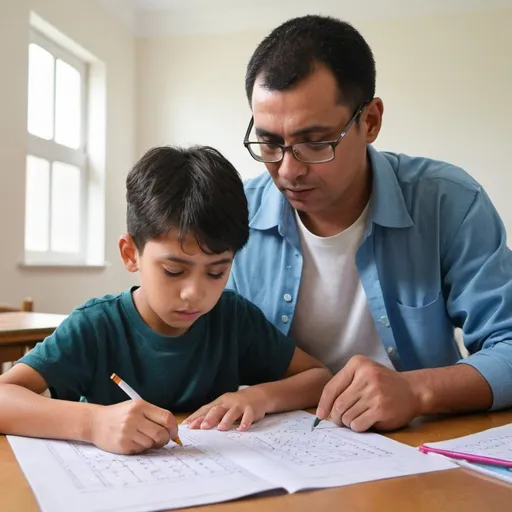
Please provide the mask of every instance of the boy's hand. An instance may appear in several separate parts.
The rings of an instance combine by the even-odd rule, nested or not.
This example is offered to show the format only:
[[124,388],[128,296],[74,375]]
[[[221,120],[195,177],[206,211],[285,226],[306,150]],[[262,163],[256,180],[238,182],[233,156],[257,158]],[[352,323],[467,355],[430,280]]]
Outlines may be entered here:
[[177,423],[175,417],[168,411],[153,405],[143,400],[129,400],[118,404],[109,406],[99,406],[93,410],[90,428],[90,437],[93,444],[106,451],[122,454],[136,454],[154,448],[159,448],[167,444],[169,440],[177,438]]
[[253,422],[260,420],[265,416],[267,403],[266,395],[264,391],[255,386],[232,393],[226,393],[214,401],[202,407],[197,411],[186,419],[183,423],[192,429],[210,429],[218,425],[218,430],[229,430],[235,422],[241,418],[239,431],[244,431],[249,429]]

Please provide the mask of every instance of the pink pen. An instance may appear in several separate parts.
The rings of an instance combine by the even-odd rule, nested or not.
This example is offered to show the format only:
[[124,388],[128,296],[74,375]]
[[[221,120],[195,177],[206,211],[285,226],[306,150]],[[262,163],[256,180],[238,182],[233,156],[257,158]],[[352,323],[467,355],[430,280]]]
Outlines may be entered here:
[[420,451],[424,453],[436,453],[450,458],[466,460],[466,461],[503,467],[512,468],[512,461],[490,457],[447,450],[440,449],[427,446],[423,445],[419,447]]

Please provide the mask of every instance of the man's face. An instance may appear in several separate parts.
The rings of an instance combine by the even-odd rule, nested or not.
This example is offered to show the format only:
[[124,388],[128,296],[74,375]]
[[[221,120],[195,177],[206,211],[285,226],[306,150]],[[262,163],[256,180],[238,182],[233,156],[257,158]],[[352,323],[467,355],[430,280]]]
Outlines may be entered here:
[[159,333],[175,336],[186,332],[199,317],[209,312],[217,303],[226,285],[234,254],[230,251],[219,254],[207,254],[202,251],[194,236],[190,234],[181,242],[172,230],[169,235],[161,239],[148,241],[141,255],[137,250],[133,241],[129,235],[125,235],[120,242],[121,255],[128,270],[139,271],[141,286],[134,294],[134,300],[139,312],[148,325]]
[[[361,180],[367,181],[366,145],[377,137],[382,111],[379,99],[376,107],[374,101],[362,111],[359,123],[354,123],[336,148],[334,160],[325,163],[313,164],[300,162],[288,151],[281,162],[265,164],[276,185],[287,198],[292,207],[307,214],[320,214],[325,211],[340,207],[352,191],[361,188]],[[315,72],[296,86],[284,91],[269,91],[262,87],[261,76],[257,78],[253,92],[252,103],[255,131],[258,140],[288,145],[294,143],[336,140],[355,112],[339,102],[339,91],[333,74],[326,67],[319,67]]]

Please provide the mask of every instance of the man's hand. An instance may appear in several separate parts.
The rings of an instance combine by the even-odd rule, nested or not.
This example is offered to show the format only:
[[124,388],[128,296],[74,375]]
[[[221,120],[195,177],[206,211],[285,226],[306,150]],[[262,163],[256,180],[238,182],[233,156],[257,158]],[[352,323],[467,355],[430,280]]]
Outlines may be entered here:
[[186,419],[183,423],[192,429],[210,429],[218,425],[218,430],[229,430],[235,422],[241,418],[239,431],[244,431],[249,429],[253,422],[257,421],[263,418],[267,412],[266,408],[268,401],[265,393],[259,386],[255,386],[232,393],[226,393],[214,401],[202,407],[197,411]]
[[374,427],[380,430],[392,430],[406,425],[421,413],[421,399],[406,374],[391,370],[363,356],[353,356],[347,364],[325,387],[317,409],[317,416],[321,419],[325,419],[330,415],[333,422],[340,426],[344,425],[357,432],[362,432]]
[[167,444],[169,440],[177,438],[177,423],[175,417],[168,411],[153,405],[143,400],[129,400],[118,404],[109,406],[97,406],[91,416],[90,437],[93,444],[106,451],[123,454],[136,454],[154,448],[159,448]]

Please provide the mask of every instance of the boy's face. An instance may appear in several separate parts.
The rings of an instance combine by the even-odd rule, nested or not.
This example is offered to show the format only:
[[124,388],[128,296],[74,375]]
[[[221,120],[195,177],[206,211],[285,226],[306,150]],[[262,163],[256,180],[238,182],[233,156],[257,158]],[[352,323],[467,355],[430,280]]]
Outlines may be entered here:
[[194,236],[190,234],[181,242],[178,238],[176,232],[172,231],[162,239],[148,241],[142,253],[139,253],[131,236],[127,234],[122,237],[119,243],[120,252],[126,268],[131,272],[139,271],[141,286],[133,295],[135,304],[144,321],[156,331],[164,335],[175,336],[185,333],[197,319],[211,310],[220,298],[226,284],[234,255],[231,250],[220,254],[207,254],[202,251]]

